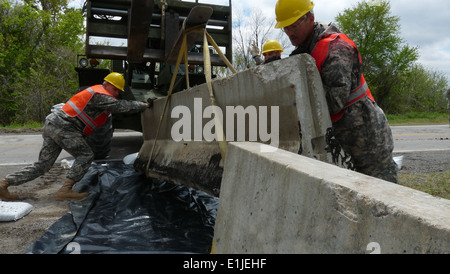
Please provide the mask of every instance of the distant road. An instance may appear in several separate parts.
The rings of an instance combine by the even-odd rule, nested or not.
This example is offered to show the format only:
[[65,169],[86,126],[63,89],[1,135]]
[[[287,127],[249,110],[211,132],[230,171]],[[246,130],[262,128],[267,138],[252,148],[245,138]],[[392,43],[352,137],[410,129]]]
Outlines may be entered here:
[[[33,163],[38,159],[39,152],[41,148],[43,140],[41,134],[2,134],[0,137],[0,166],[4,166],[25,165]],[[142,133],[133,131],[115,131],[113,137],[111,146],[110,159],[123,159],[126,155],[138,152],[143,142]],[[73,159],[73,157],[65,151],[63,150],[56,162],[59,162],[63,159]]]
[[[421,152],[444,151],[449,150],[450,153],[450,130],[449,125],[422,125],[418,126],[395,126],[391,127],[393,132],[394,142],[394,152],[398,153],[415,152]],[[450,155],[449,153],[449,162],[450,160]]]
[[[394,137],[395,153],[419,152],[450,151],[450,129],[448,125],[427,125],[425,126],[393,126],[392,129]],[[36,161],[42,144],[42,136],[39,134],[4,134],[0,136],[0,166],[28,165]],[[112,149],[110,155],[110,159],[121,159],[127,155],[138,152],[142,144],[142,133],[131,131],[124,132],[115,132],[112,143]],[[64,159],[73,159],[67,152],[63,151],[57,161],[58,162]]]

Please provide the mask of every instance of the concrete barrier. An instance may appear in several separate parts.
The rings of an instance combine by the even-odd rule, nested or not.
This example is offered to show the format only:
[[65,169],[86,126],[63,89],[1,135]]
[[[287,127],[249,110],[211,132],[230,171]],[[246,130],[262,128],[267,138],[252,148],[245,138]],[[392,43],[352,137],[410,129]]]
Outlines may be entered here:
[[[280,148],[331,163],[331,154],[326,151],[326,130],[332,126],[321,79],[314,60],[310,55],[304,54],[291,57],[237,73],[228,77],[215,80],[212,83],[218,113],[217,117],[210,112],[211,98],[206,83],[171,95],[155,145],[155,140],[166,101],[166,98],[155,100],[153,108],[146,110],[142,115],[144,143],[135,164],[135,168],[143,172],[148,171],[149,175],[193,187],[217,196],[219,195],[223,169],[222,155],[217,140],[207,140],[205,133],[218,132],[220,127],[224,131],[226,141],[260,141]],[[263,132],[269,135],[269,140],[263,138]],[[151,165],[147,166],[153,150]],[[218,118],[219,124],[213,117]]]
[[229,143],[223,175],[219,205],[215,227],[213,253],[340,253],[450,253],[450,200],[437,198],[422,192],[364,175],[293,153],[281,150],[265,153],[261,153],[261,143]]

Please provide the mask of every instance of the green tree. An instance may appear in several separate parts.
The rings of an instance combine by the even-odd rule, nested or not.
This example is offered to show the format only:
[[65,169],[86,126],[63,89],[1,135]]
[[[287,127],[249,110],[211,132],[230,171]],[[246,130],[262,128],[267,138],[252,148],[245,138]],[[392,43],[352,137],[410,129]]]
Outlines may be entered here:
[[38,24],[32,24],[37,18],[31,9],[24,7],[13,6],[11,2],[7,1],[0,1],[0,35],[2,38],[0,47],[1,51],[0,66],[0,82],[2,87],[0,97],[0,124],[9,124],[17,109],[17,104],[15,101],[17,95],[15,82],[22,78],[21,68],[25,67],[28,62],[33,46],[27,42],[30,36],[37,30],[33,28]]
[[77,53],[82,52],[83,44],[81,36],[84,32],[83,18],[80,9],[67,8],[67,0],[27,1],[23,3],[0,0],[0,82],[3,88],[0,94],[0,124],[8,124],[12,122],[22,122],[33,121],[42,122],[54,104],[66,101],[73,93],[77,86],[77,76],[74,69]]
[[397,113],[405,113],[413,111],[416,112],[428,112],[447,113],[447,105],[445,93],[447,89],[447,80],[444,74],[440,72],[429,70],[422,65],[417,63],[415,63],[408,69],[401,73],[402,90],[407,91],[408,92],[398,92],[394,93],[393,101],[397,102],[401,102],[398,106]]
[[391,15],[391,7],[389,1],[383,0],[378,1],[366,1],[360,2],[350,9],[346,9],[335,18],[340,29],[350,37],[357,45],[363,59],[363,69],[366,79],[369,83],[372,92],[378,104],[384,109],[388,111],[396,108],[395,102],[392,100],[394,92],[399,91],[398,85],[401,85],[402,72],[411,67],[418,58],[418,48],[407,45],[400,35],[399,17]]

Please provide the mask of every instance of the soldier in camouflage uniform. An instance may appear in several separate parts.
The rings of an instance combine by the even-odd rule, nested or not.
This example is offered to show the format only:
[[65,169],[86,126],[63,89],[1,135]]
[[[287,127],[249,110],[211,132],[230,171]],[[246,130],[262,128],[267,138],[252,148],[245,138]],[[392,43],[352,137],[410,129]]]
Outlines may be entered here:
[[255,61],[256,65],[266,64],[281,59],[281,54],[282,54],[284,50],[282,46],[278,41],[274,40],[268,40],[263,46],[263,50],[261,54],[265,57],[263,59],[259,53],[259,49],[256,45],[254,41],[249,50],[252,56]]
[[[40,152],[38,161],[32,165],[27,167],[20,171],[6,176],[6,179],[0,180],[0,199],[7,200],[14,200],[19,199],[17,195],[9,193],[7,189],[9,185],[19,185],[32,180],[42,175],[50,170],[63,148],[75,158],[73,165],[67,175],[66,182],[57,193],[57,200],[77,199],[81,199],[87,196],[87,193],[77,193],[72,190],[73,185],[78,181],[81,180],[89,168],[94,158],[94,154],[91,149],[86,140],[86,136],[91,132],[87,129],[94,130],[96,128],[89,128],[83,120],[80,115],[87,115],[90,117],[100,117],[105,114],[106,119],[109,113],[134,113],[143,111],[150,106],[146,103],[133,101],[118,100],[119,91],[123,90],[124,84],[124,80],[123,76],[117,73],[111,73],[105,79],[103,85],[94,86],[83,91],[85,95],[89,94],[88,89],[95,89],[95,92],[91,92],[90,99],[82,99],[78,101],[84,100],[85,107],[81,110],[79,115],[71,115],[68,107],[70,102],[75,102],[76,95],[69,100],[62,109],[58,109],[47,116],[43,130],[43,145]],[[97,128],[101,126],[101,123],[97,123]]]
[[449,113],[449,120],[448,118],[449,122],[449,128],[450,126],[450,86],[448,90],[447,89],[447,94],[446,92],[448,102],[447,105]]
[[[384,112],[377,105],[373,99],[362,75],[362,61],[354,43],[341,33],[334,24],[325,25],[314,21],[313,2],[309,0],[279,0],[276,5],[277,28],[282,28],[296,48],[291,55],[306,53],[311,54],[316,60],[321,76],[329,110],[332,117],[332,129],[335,137],[343,149],[353,158],[355,171],[398,184],[398,167],[393,159],[392,154],[394,145],[392,133]],[[321,46],[325,45],[323,55],[316,53],[316,47],[320,41]],[[358,93],[361,89],[364,93],[350,102],[353,92]],[[331,37],[325,44],[320,40]]]

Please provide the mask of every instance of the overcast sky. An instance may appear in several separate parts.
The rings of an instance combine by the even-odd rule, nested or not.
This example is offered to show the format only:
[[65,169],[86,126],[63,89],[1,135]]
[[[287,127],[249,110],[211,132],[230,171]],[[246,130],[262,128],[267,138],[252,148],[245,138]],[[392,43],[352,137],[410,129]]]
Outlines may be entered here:
[[[392,15],[400,17],[401,31],[401,37],[411,46],[418,46],[420,55],[419,62],[428,68],[445,74],[450,85],[450,0],[429,0],[425,1],[397,0],[391,0],[391,11]],[[316,20],[327,23],[334,22],[335,17],[341,12],[356,5],[360,0],[313,0],[315,4],[314,8]],[[268,18],[275,18],[274,8],[277,0],[232,0],[233,10],[239,10],[248,15],[252,9],[259,9]],[[199,3],[223,4],[228,5],[229,0],[199,0]],[[83,0],[70,0],[75,6],[80,7]],[[369,0],[376,3],[377,0]]]

